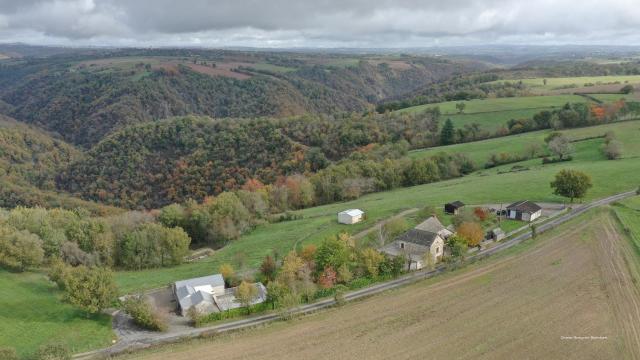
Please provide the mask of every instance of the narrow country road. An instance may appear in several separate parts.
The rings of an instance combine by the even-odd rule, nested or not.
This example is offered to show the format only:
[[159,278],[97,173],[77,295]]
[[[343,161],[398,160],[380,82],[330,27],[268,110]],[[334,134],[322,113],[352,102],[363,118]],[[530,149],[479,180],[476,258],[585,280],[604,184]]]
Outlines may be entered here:
[[[119,353],[183,339],[237,330],[262,324],[280,319],[280,314],[267,314],[229,322],[224,324],[200,328],[194,328],[172,333],[157,333],[147,332],[148,336],[142,337],[137,337],[133,340],[127,339],[125,335],[119,342],[110,347],[86,353],[74,355],[74,359],[89,359],[95,356],[113,355]],[[421,270],[409,273],[399,278],[346,293],[345,300],[350,301],[369,296],[402,286],[443,273],[447,270],[446,266],[441,265],[432,270]],[[537,227],[537,233],[543,233],[582,214],[591,209],[618,201],[636,195],[635,190],[614,195],[579,206]],[[511,247],[531,237],[532,233],[529,231],[499,243],[493,247],[482,250],[467,258],[471,260],[483,258]],[[335,305],[335,300],[330,298],[310,304],[300,306],[291,310],[292,314],[305,314]],[[418,209],[410,209],[394,217],[404,216]],[[369,231],[374,231],[377,225],[382,227],[383,221],[373,226]],[[368,232],[364,231],[356,235],[365,236]]]

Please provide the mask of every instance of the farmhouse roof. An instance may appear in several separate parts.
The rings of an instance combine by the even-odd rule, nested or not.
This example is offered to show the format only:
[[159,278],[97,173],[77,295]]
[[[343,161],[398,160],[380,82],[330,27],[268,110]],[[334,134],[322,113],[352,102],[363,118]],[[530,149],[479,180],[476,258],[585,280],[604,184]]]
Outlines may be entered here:
[[358,216],[364,214],[364,213],[362,210],[358,209],[350,209],[340,212],[340,214],[346,214],[350,216]]
[[193,306],[201,303],[205,303],[213,305],[213,299],[210,293],[202,291],[196,291],[195,288],[201,286],[209,285],[213,287],[224,286],[224,280],[221,274],[216,274],[214,275],[208,276],[184,280],[178,281],[175,282],[175,292],[182,309],[187,309]]
[[455,201],[445,204],[448,205],[452,206],[456,208],[460,208],[465,206],[465,204],[463,202],[459,201]]
[[397,241],[405,242],[420,245],[429,247],[435,240],[438,236],[438,234],[433,232],[416,229],[411,229],[398,237],[396,240]]
[[415,225],[415,229],[434,233],[438,233],[443,230],[447,230],[444,226],[435,216],[431,216],[426,220],[416,226]]
[[513,210],[525,213],[534,213],[542,209],[539,205],[530,201],[526,200],[522,201],[519,201],[507,206],[507,210]]
[[193,288],[199,286],[210,285],[213,287],[224,286],[224,280],[221,274],[215,274],[213,275],[207,276],[178,281],[175,282],[176,289],[186,286]]

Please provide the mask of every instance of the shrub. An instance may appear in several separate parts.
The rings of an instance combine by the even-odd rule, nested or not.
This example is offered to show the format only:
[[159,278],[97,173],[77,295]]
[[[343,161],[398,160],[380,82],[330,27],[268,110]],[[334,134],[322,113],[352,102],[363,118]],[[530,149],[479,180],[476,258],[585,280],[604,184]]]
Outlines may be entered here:
[[293,318],[295,314],[293,313],[293,309],[300,304],[300,296],[294,293],[288,293],[280,300],[281,307],[280,314],[281,318],[285,320],[289,320]]
[[71,270],[65,280],[66,293],[66,297],[69,302],[77,306],[88,313],[94,314],[99,312],[111,304],[115,299],[117,295],[117,289],[113,278],[113,274],[110,270],[103,268],[89,268],[82,265]]
[[612,140],[607,142],[603,145],[602,150],[605,156],[610,160],[614,160],[619,159],[622,155],[622,145],[619,141],[615,140]]
[[63,261],[58,258],[55,258],[50,261],[49,265],[48,274],[47,272],[48,277],[52,282],[56,283],[60,290],[64,290],[66,287],[66,280],[70,270],[70,266],[66,265]]
[[318,284],[319,284],[321,288],[326,289],[331,288],[336,284],[337,280],[337,274],[335,270],[330,266],[329,266],[325,268],[323,272],[318,279]]
[[347,264],[343,264],[338,268],[337,273],[337,281],[340,283],[347,283],[351,281],[353,277],[353,275],[350,270]]
[[34,357],[38,360],[70,360],[72,357],[71,352],[66,344],[60,343],[53,343],[40,346]]
[[19,358],[15,349],[11,347],[0,347],[0,359],[7,360],[19,360]]
[[237,308],[224,311],[207,314],[199,314],[194,308],[190,308],[187,312],[187,315],[191,320],[195,327],[199,327],[209,323],[240,317],[246,315],[248,311],[252,313],[260,313],[265,311],[269,309],[268,304],[264,303],[260,303],[255,305],[250,306],[248,310],[245,308]]
[[562,159],[558,158],[551,158],[545,157],[542,159],[542,163],[545,164],[549,164],[561,162],[571,161],[573,160],[573,156],[569,156]]
[[347,290],[347,288],[343,285],[338,285],[335,290],[335,292],[334,299],[337,306],[341,306],[345,304],[346,302],[345,294]]
[[360,261],[362,266],[367,274],[373,277],[377,276],[379,272],[379,268],[380,264],[384,261],[384,257],[381,253],[374,249],[370,248],[366,248],[361,252],[360,257]]
[[236,281],[235,278],[235,271],[231,265],[227,263],[223,263],[225,264],[220,265],[219,270],[218,268],[219,273],[223,276],[225,283],[227,287],[230,287],[234,285]]
[[167,331],[167,325],[165,320],[157,310],[153,308],[149,302],[145,300],[143,296],[131,296],[122,302],[122,307],[124,311],[132,317],[135,323],[145,329],[153,331]]

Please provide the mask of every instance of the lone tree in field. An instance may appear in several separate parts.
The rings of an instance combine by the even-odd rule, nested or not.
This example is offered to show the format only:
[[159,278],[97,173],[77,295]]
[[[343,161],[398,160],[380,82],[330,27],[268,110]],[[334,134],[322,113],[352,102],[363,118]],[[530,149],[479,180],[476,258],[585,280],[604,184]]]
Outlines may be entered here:
[[569,198],[571,203],[577,198],[583,198],[588,190],[592,187],[592,182],[590,176],[580,171],[565,169],[559,172],[555,177],[555,180],[551,182],[550,186],[554,189],[554,194]]
[[441,131],[440,138],[441,136],[441,145],[449,145],[454,143],[455,141],[455,131],[453,123],[452,123],[451,119],[447,119]]
[[457,102],[455,106],[458,111],[458,113],[462,114],[464,111],[466,107],[466,104],[463,102]]
[[570,142],[568,138],[561,134],[553,137],[551,139],[548,143],[548,147],[550,151],[554,154],[554,156],[560,160],[568,160],[573,152],[573,147]]
[[251,310],[250,306],[252,301],[255,299],[258,294],[258,291],[255,285],[247,282],[243,281],[238,287],[235,294],[237,299],[243,307],[246,307],[248,315]]

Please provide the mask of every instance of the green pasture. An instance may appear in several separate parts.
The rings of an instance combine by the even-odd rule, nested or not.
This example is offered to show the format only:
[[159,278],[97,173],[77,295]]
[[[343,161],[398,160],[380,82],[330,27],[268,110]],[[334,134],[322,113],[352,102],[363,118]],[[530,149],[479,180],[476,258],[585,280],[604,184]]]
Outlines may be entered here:
[[[439,207],[447,201],[460,200],[468,204],[503,203],[521,199],[549,202],[561,202],[566,200],[551,193],[549,183],[560,169],[569,168],[584,171],[593,177],[594,188],[588,193],[586,201],[638,187],[640,168],[640,144],[637,140],[640,135],[640,120],[564,131],[573,139],[582,139],[603,134],[607,131],[614,131],[624,146],[624,157],[615,161],[606,160],[599,151],[602,139],[587,140],[576,143],[575,159],[570,162],[542,165],[538,158],[521,163],[530,170],[509,172],[513,164],[476,172],[462,178],[367,195],[353,201],[315,207],[299,211],[304,219],[260,226],[252,232],[233,242],[206,259],[170,268],[125,272],[119,272],[116,277],[121,290],[125,293],[165,286],[175,280],[214,273],[222,263],[244,257],[247,268],[256,268],[265,256],[275,252],[281,256],[295,247],[309,243],[318,243],[328,236],[344,231],[355,233],[404,210],[428,205]],[[465,152],[475,160],[484,162],[492,152],[507,151],[520,151],[529,142],[542,142],[548,130],[532,133],[411,153],[411,156],[427,156],[438,151]],[[341,225],[336,222],[336,212],[350,208],[361,208],[367,213],[367,221],[356,225]]]

